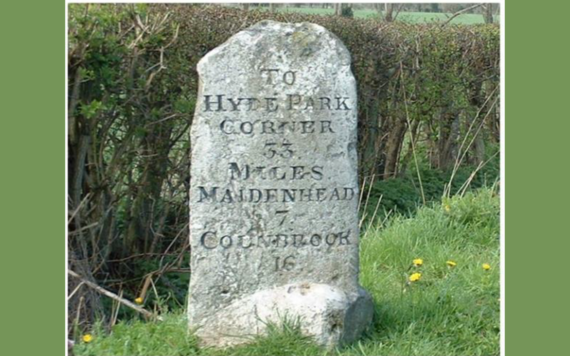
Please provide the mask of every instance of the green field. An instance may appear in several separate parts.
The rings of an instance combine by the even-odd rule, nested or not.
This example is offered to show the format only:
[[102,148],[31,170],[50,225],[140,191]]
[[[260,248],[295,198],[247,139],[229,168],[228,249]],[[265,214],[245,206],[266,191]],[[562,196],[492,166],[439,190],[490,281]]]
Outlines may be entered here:
[[[297,325],[289,323],[271,328],[268,336],[255,338],[250,345],[224,350],[198,348],[196,338],[188,332],[183,310],[165,314],[164,322],[147,322],[141,321],[121,322],[113,328],[110,334],[99,327],[91,331],[93,339],[90,343],[80,342],[73,351],[78,355],[326,355],[499,355],[500,306],[499,198],[495,189],[485,188],[465,196],[446,199],[430,207],[421,207],[412,218],[393,217],[384,225],[378,221],[362,229],[361,254],[361,283],[373,296],[375,304],[374,326],[358,343],[335,350],[325,351],[313,344],[310,339],[301,336]],[[417,272],[421,273],[421,280],[410,282],[410,276]],[[414,266],[413,259],[423,259],[422,265]],[[456,266],[447,265],[449,260],[455,262]],[[490,269],[484,269],[482,264],[489,264]]]
[[[447,20],[450,14],[441,13],[419,12],[400,12],[396,20],[409,23],[419,23],[442,22]],[[331,8],[324,9],[320,7],[308,8],[310,7],[302,7],[298,8],[292,7],[281,7],[276,10],[283,12],[297,12],[314,15],[332,15],[335,11]],[[457,24],[480,24],[485,23],[482,14],[462,14],[453,19],[450,23]],[[354,18],[378,18],[378,12],[371,9],[358,9],[354,11]],[[268,8],[258,7],[258,9],[266,10]]]

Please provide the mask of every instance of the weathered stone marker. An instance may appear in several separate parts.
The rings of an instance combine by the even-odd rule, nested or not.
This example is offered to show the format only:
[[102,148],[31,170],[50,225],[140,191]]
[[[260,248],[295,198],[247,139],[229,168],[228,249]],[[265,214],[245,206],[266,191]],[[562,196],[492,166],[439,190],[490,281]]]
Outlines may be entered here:
[[322,27],[310,23],[292,24],[263,21],[237,34],[205,56],[198,64],[200,85],[192,130],[191,207],[191,275],[189,305],[189,323],[205,345],[225,346],[248,342],[248,336],[263,332],[266,322],[279,322],[284,318],[299,318],[304,332],[313,336],[318,343],[328,347],[355,340],[370,323],[373,309],[371,299],[358,283],[359,260],[358,193],[356,139],[356,83],[350,69],[350,54],[340,40]]

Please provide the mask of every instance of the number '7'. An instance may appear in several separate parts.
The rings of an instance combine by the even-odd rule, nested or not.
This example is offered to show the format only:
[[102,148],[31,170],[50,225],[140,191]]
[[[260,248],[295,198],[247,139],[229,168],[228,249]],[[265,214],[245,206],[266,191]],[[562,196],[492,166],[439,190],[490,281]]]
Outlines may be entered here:
[[283,216],[279,224],[279,226],[282,226],[285,221],[286,217],[286,214],[290,211],[288,210],[278,210],[277,212],[276,210],[276,215],[279,214],[283,214]]

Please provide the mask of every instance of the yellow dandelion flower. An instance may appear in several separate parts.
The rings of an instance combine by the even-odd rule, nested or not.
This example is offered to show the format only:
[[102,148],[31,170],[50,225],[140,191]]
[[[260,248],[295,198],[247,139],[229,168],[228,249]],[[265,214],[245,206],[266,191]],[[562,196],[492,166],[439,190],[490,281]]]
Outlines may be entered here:
[[486,270],[490,270],[491,268],[491,267],[488,263],[484,263],[482,266],[483,269]]
[[423,265],[423,259],[419,258],[415,259],[413,261],[414,266],[419,266]]
[[90,334],[85,334],[82,338],[82,339],[85,343],[89,343],[90,342],[93,340],[93,336]]
[[409,281],[411,282],[415,282],[420,280],[422,275],[420,274],[422,273],[414,273],[409,277]]
[[450,267],[454,267],[458,264],[455,261],[449,260],[445,263]]
[[140,305],[143,304],[143,298],[141,297],[139,297],[135,299],[135,303]]
[[444,207],[444,209],[448,214],[451,210],[451,208],[449,204],[445,204]]

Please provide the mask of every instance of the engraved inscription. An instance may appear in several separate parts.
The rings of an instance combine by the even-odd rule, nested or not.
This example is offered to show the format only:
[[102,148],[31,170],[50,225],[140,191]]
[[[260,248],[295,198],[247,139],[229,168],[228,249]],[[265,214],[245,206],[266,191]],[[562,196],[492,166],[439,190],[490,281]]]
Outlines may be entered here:
[[274,97],[240,97],[236,98],[223,94],[208,94],[203,96],[204,104],[204,111],[209,112],[263,111],[270,112],[275,112],[281,109],[292,111],[320,110],[337,111],[347,111],[352,109],[352,103],[348,102],[349,97],[335,95],[331,97],[307,97],[293,92],[293,94],[286,94],[286,98]]
[[[236,97],[225,93],[203,95],[202,111],[217,114],[219,134],[249,138],[261,135],[266,137],[258,154],[245,161],[238,160],[229,163],[227,170],[227,183],[251,184],[255,186],[242,186],[233,184],[229,186],[209,185],[198,185],[194,203],[209,204],[280,204],[269,219],[276,221],[270,225],[279,230],[294,225],[290,208],[283,204],[309,204],[339,201],[353,201],[356,197],[357,187],[347,186],[334,187],[313,185],[326,179],[324,164],[302,164],[296,163],[282,164],[293,160],[310,157],[310,152],[298,151],[290,138],[294,135],[312,136],[317,135],[335,135],[337,131],[335,121],[328,119],[307,117],[303,120],[266,117],[260,120],[249,120],[231,114],[243,112],[264,112],[269,114],[281,112],[350,111],[354,105],[347,96],[336,94],[323,96],[305,95],[295,92],[278,94],[273,92],[292,87],[299,79],[299,71],[274,68],[262,68],[259,72],[262,81],[273,95]],[[268,248],[272,249],[338,247],[350,245],[351,230],[331,232],[295,233],[288,231],[260,234],[225,234],[215,229],[211,229],[200,234],[200,246],[208,250],[220,249],[227,250],[235,249],[247,251],[256,248]],[[294,255],[275,256],[275,272],[294,271],[296,264]],[[275,187],[256,187],[261,182],[275,182]],[[307,187],[288,186],[296,182],[307,182]],[[259,163],[251,161],[259,158]]]
[[340,201],[354,200],[356,188],[348,187],[330,189],[328,188],[302,188],[298,189],[276,188],[266,188],[262,189],[252,188],[243,188],[235,190],[228,188],[198,186],[199,193],[197,203],[266,203],[311,202]]
[[238,249],[261,248],[284,248],[288,247],[307,248],[325,246],[339,246],[350,245],[351,233],[351,229],[346,231],[314,233],[310,234],[292,233],[278,233],[270,235],[260,235],[256,236],[244,235],[226,235],[213,231],[207,231],[202,234],[200,238],[200,245],[207,249],[229,249],[233,248]]

